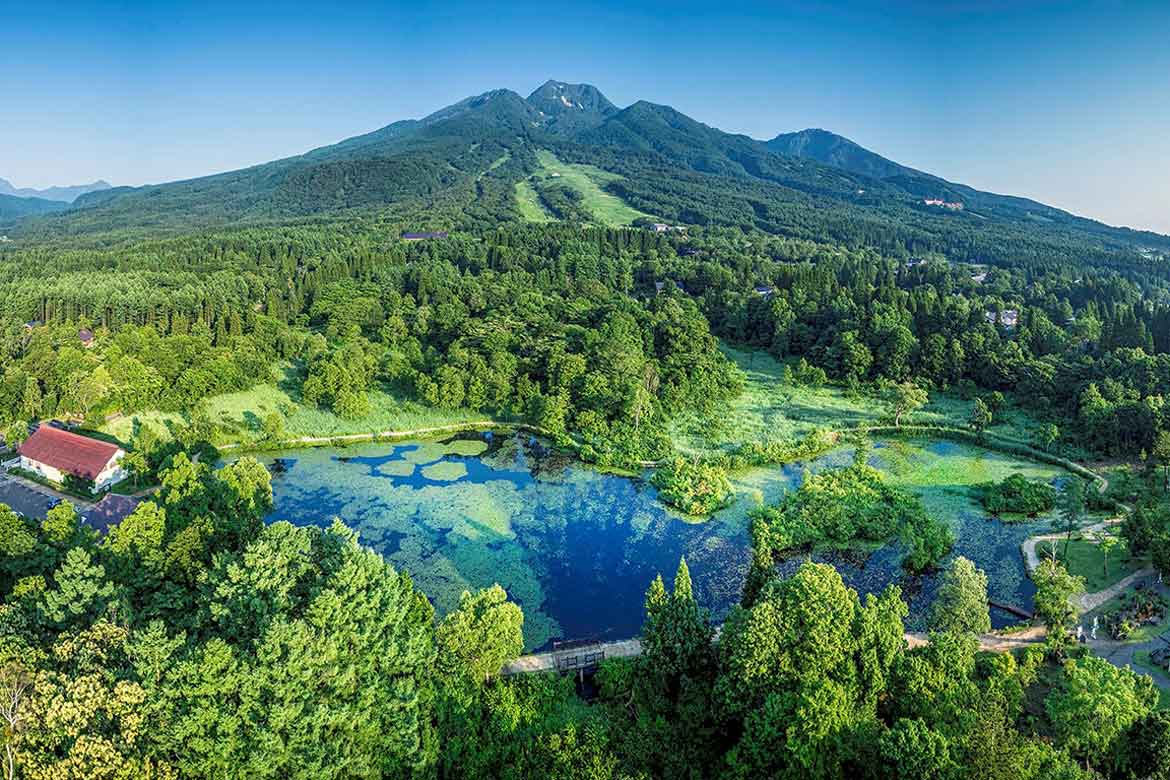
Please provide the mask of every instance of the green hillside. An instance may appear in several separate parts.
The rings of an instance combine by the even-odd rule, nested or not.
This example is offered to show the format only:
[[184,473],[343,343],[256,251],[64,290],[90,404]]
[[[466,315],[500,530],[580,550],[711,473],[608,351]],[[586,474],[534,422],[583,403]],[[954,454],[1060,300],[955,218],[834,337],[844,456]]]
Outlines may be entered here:
[[549,217],[595,223],[613,227],[627,226],[639,219],[651,218],[651,215],[633,208],[618,197],[602,189],[609,183],[620,180],[620,176],[590,165],[563,163],[549,150],[542,149],[535,152],[540,169],[527,180],[517,183],[517,196],[521,212],[528,221],[546,221]]
[[69,203],[34,197],[24,197],[0,194],[0,225],[10,223],[27,216],[34,215],[46,214],[64,210],[69,207]]
[[[296,156],[213,176],[140,188],[125,187],[82,196],[69,212],[40,216],[29,204],[0,204],[0,218],[23,219],[10,233],[38,238],[115,233],[138,236],[245,225],[279,225],[306,221],[373,219],[406,231],[426,226],[479,231],[512,221],[562,220],[620,226],[650,216],[672,223],[729,228],[869,248],[898,257],[937,252],[954,261],[1018,264],[1075,256],[1084,262],[1112,267],[1147,267],[1170,252],[1170,237],[1106,226],[1026,199],[986,193],[902,166],[824,130],[780,136],[767,143],[707,126],[667,106],[641,101],[619,110],[593,85],[549,81],[526,98],[506,89],[486,91],[418,119],[396,121],[380,129]],[[926,202],[962,203],[962,208],[946,208]]]

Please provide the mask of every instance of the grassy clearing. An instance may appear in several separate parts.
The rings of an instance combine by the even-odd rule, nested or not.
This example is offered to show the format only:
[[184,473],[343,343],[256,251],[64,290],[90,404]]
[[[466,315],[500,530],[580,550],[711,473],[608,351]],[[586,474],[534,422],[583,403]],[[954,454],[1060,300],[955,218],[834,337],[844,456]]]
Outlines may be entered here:
[[1148,565],[1150,559],[1141,557],[1130,557],[1127,552],[1115,549],[1110,556],[1107,576],[1104,570],[1104,557],[1098,545],[1085,539],[1075,539],[1069,543],[1066,557],[1064,542],[1058,542],[1056,547],[1058,555],[1071,574],[1084,577],[1087,591],[1094,592],[1107,588]]
[[[725,344],[720,349],[747,374],[747,384],[742,394],[709,416],[685,415],[672,422],[671,433],[675,445],[684,452],[700,454],[730,447],[745,441],[768,439],[796,439],[818,427],[837,428],[882,424],[892,417],[887,403],[868,396],[850,397],[842,388],[833,386],[811,387],[785,382],[783,376],[785,363],[762,351],[739,349]],[[906,419],[906,423],[964,426],[973,403],[951,395],[932,394],[931,401],[925,408]],[[1021,411],[1008,408],[988,431],[1024,441],[1037,423]]]
[[[327,410],[299,403],[290,368],[284,367],[282,380],[258,385],[245,391],[211,397],[207,402],[207,411],[222,433],[217,444],[254,444],[261,440],[265,418],[275,411],[284,418],[284,440],[302,437],[322,437],[411,430],[485,419],[488,415],[467,410],[444,410],[431,408],[400,396],[387,389],[377,389],[368,393],[370,413],[358,419],[344,419]],[[132,438],[136,426],[150,426],[166,439],[174,427],[187,423],[186,415],[147,411],[110,422],[101,430],[125,442]]]
[[528,180],[522,180],[516,183],[516,192],[517,208],[524,220],[529,222],[542,223],[554,221],[554,217],[549,213],[542,203],[539,196]]
[[[554,154],[546,150],[537,150],[537,157],[543,169],[533,177],[542,182],[557,178],[558,183],[571,188],[582,196],[582,205],[598,222],[610,226],[622,226],[631,224],[634,220],[652,216],[631,207],[618,197],[601,189],[607,183],[622,177],[590,165],[562,163]],[[528,213],[520,196],[521,190],[518,185],[517,192],[521,212],[528,219]],[[528,190],[533,190],[529,184]]]

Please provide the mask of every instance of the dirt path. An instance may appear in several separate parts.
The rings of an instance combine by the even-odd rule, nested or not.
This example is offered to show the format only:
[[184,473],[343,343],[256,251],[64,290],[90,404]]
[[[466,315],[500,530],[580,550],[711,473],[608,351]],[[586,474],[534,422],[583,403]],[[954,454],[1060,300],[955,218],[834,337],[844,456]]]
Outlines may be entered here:
[[[1002,653],[1007,652],[1043,642],[1047,632],[1045,626],[1035,626],[1030,628],[1010,634],[989,633],[979,635],[979,646],[982,651]],[[929,634],[922,632],[906,632],[904,638],[910,648],[923,646],[929,643]]]

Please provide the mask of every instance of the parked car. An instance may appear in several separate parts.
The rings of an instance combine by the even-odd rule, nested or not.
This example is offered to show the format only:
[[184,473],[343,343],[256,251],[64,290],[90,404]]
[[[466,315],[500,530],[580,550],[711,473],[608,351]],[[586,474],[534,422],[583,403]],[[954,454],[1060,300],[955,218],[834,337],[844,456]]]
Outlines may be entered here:
[[52,509],[61,503],[62,499],[55,497],[49,499],[48,504],[48,508]]

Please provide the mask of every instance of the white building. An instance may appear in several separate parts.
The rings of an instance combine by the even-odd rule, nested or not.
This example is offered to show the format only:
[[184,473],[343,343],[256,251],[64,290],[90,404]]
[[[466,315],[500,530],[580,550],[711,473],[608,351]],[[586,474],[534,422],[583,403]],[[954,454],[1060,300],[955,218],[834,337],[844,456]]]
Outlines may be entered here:
[[126,452],[115,445],[76,434],[47,425],[42,425],[20,447],[20,468],[36,474],[56,484],[62,484],[69,475],[93,482],[95,492],[106,490],[114,484],[127,478],[129,473],[120,465]]

